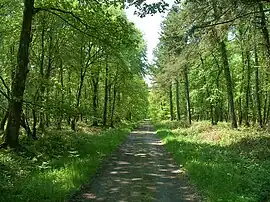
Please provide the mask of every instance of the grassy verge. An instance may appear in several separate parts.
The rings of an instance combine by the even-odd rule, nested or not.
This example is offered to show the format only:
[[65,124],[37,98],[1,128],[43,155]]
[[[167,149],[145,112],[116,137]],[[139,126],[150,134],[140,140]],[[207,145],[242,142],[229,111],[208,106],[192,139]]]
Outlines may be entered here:
[[230,202],[270,202],[270,136],[267,132],[258,130],[251,128],[241,128],[238,130],[232,130],[228,124],[222,123],[216,126],[212,126],[207,122],[196,122],[190,127],[181,127],[175,122],[165,122],[156,124],[157,133],[163,140],[167,148],[173,155],[176,161],[184,166],[188,173],[192,181],[198,188],[207,201],[216,202],[222,201]]
[[117,129],[97,130],[93,131],[85,127],[80,132],[64,131],[53,131],[49,132],[29,147],[27,143],[23,144],[27,148],[27,152],[16,153],[11,151],[0,150],[0,201],[10,201],[15,202],[24,201],[42,202],[63,201],[67,199],[74,191],[78,190],[81,184],[87,182],[95,172],[102,160],[106,156],[116,149],[119,144],[125,139],[130,130],[126,125],[126,127],[122,127]]

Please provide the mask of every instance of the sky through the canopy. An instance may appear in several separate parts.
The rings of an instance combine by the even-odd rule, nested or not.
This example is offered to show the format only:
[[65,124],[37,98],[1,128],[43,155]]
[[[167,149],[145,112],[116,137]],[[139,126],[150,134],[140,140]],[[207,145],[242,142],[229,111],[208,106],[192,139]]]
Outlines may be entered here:
[[[144,39],[146,40],[147,44],[147,53],[148,61],[152,63],[153,57],[153,51],[159,41],[160,25],[160,24],[167,13],[157,13],[152,16],[150,15],[145,16],[147,17],[141,18],[133,14],[135,9],[134,7],[129,7],[126,11],[127,16],[129,20],[133,22],[137,27],[137,28],[141,30],[144,35]],[[160,1],[158,0],[148,0],[145,2],[150,3],[154,3]],[[170,4],[170,6],[173,4],[174,0],[166,0],[166,2]]]

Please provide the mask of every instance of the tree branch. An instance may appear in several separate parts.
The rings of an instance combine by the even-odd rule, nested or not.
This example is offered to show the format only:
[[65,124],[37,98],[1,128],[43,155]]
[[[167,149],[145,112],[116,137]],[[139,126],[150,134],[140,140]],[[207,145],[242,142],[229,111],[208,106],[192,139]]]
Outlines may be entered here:
[[[193,31],[197,29],[203,29],[208,27],[212,27],[215,26],[229,23],[233,22],[238,19],[241,18],[254,14],[260,13],[260,11],[254,11],[252,12],[246,13],[235,17],[235,18],[225,21],[221,22],[219,22],[211,24],[213,21],[205,23],[204,25],[197,25],[196,27],[196,25],[191,28],[190,30]],[[270,10],[270,9],[267,9],[262,12],[269,12]]]
[[6,83],[5,82],[2,76],[0,74],[0,79],[2,82],[7,91],[7,95],[10,95],[10,90]]

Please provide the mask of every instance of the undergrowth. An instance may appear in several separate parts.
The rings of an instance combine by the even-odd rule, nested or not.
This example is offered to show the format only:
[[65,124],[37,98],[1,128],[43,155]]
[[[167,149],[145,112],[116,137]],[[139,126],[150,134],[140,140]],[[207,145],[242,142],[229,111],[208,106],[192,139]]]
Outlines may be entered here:
[[157,133],[163,140],[167,148],[173,155],[178,164],[182,164],[189,174],[191,180],[198,188],[207,201],[216,202],[220,201],[229,202],[270,202],[270,137],[268,133],[254,128],[246,128],[242,127],[237,130],[230,129],[230,125],[226,123],[220,123],[216,126],[212,126],[207,122],[195,122],[189,127],[176,122],[163,122],[155,124]]
[[57,131],[53,130],[45,134],[38,140],[29,144],[25,138],[21,140],[23,146],[26,148],[24,152],[17,152],[10,150],[0,150],[0,201],[10,201],[15,202],[19,201],[40,202],[64,201],[68,199],[72,193],[79,189],[80,185],[88,181],[93,175],[103,159],[109,154],[116,149],[119,144],[124,140],[130,130],[128,126],[121,126],[120,128],[103,130],[97,128],[93,129],[85,127],[81,128],[80,132],[64,131]]

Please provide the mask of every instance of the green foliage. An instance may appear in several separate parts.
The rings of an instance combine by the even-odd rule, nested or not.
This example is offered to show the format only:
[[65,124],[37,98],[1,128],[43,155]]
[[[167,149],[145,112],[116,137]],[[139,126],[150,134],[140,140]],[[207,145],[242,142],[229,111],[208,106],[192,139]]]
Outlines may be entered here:
[[[171,9],[161,25],[162,30],[159,43],[155,51],[156,60],[153,66],[153,77],[154,83],[151,91],[150,106],[153,119],[162,120],[177,117],[183,120],[187,119],[189,110],[193,120],[211,120],[213,125],[220,121],[231,120],[234,127],[242,124],[248,125],[259,123],[260,127],[266,126],[270,119],[269,80],[268,76],[270,47],[268,14],[265,10],[270,6],[260,1],[256,4],[248,4],[244,1],[178,1]],[[168,91],[171,85],[174,96],[170,99]],[[180,83],[180,92],[176,92],[176,81]],[[190,107],[186,104],[190,98]],[[181,104],[178,108],[176,99]],[[186,89],[190,90],[188,96]]]
[[93,176],[102,161],[108,155],[115,150],[118,145],[124,140],[131,128],[127,124],[115,129],[102,130],[99,128],[90,128],[84,125],[80,129],[80,131],[75,133],[67,130],[61,132],[54,130],[47,133],[33,144],[29,146],[27,141],[24,137],[22,141],[22,145],[26,150],[18,153],[11,151],[0,151],[0,165],[1,169],[0,178],[0,201],[44,201],[64,201],[69,198],[72,193],[80,188],[81,184],[88,182],[89,177]]
[[207,201],[222,201],[245,202],[268,201],[270,198],[270,187],[269,183],[270,179],[270,162],[269,158],[270,150],[270,141],[269,136],[266,131],[258,131],[253,128],[240,128],[237,130],[231,130],[229,124],[220,122],[217,126],[212,126],[206,122],[195,122],[191,127],[181,128],[177,127],[172,123],[156,124],[157,133],[163,140],[168,151],[172,153],[176,161],[186,169],[191,179],[197,186]]

